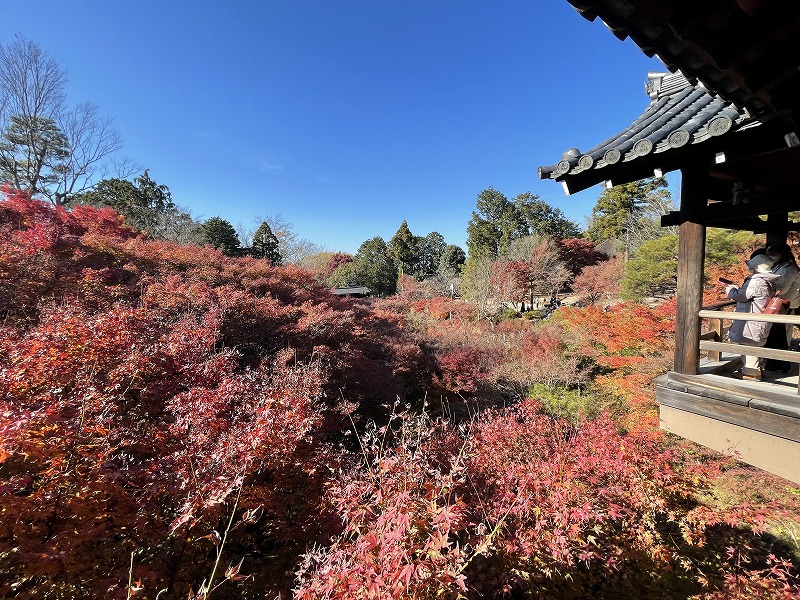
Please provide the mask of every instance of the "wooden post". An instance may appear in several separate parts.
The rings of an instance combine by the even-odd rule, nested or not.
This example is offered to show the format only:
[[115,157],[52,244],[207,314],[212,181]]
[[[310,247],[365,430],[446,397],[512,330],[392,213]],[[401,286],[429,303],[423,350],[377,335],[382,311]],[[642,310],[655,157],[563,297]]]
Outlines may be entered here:
[[[722,342],[723,319],[710,319],[711,323],[710,327],[710,331],[714,333],[714,341]],[[708,359],[711,361],[720,362],[722,355],[722,351],[708,351]]]
[[700,348],[700,321],[698,313],[702,306],[702,291],[705,251],[705,235],[704,214],[707,203],[706,184],[707,174],[705,170],[691,169],[682,169],[682,176],[677,280],[676,341],[674,363],[674,371],[683,374],[697,374],[699,369]]

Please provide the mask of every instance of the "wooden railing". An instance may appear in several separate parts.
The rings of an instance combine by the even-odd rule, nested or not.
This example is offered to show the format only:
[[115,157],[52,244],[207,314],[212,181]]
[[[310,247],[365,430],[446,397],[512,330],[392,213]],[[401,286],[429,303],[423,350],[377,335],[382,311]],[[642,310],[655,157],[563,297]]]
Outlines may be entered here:
[[[724,330],[723,325],[723,320],[734,320],[767,322],[775,324],[792,324],[800,326],[800,315],[761,314],[725,311],[723,309],[737,303],[730,301],[703,307],[699,312],[699,317],[711,320],[709,332],[701,335],[700,344],[700,349],[708,351],[710,360],[720,361],[722,352],[744,355],[748,355],[800,364],[800,352],[788,350],[782,350],[739,344],[722,342]],[[798,383],[800,394],[800,377]]]

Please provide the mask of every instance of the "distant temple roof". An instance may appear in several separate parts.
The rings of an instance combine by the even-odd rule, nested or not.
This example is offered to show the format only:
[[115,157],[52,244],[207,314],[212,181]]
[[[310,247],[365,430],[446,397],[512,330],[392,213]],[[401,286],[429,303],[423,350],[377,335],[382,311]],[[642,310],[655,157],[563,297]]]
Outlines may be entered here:
[[365,296],[370,294],[371,290],[365,286],[351,286],[347,287],[343,287],[335,288],[331,289],[331,293],[341,296]]
[[[628,127],[584,152],[574,148],[567,150],[555,165],[538,167],[539,179],[553,179],[565,182],[565,192],[572,193],[588,187],[604,179],[612,179],[610,166],[665,154],[685,147],[704,143],[715,138],[759,125],[760,121],[752,118],[733,104],[711,95],[700,83],[693,85],[679,72],[674,74],[666,73],[650,73],[645,89],[652,102],[641,115]],[[579,181],[571,178],[580,174],[584,175]],[[650,167],[650,176],[655,171]]]

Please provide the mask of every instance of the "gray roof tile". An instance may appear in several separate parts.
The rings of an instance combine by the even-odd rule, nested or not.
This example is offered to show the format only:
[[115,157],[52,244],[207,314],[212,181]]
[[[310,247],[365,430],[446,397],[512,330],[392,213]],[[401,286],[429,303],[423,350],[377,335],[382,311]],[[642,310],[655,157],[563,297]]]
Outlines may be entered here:
[[539,178],[559,179],[591,170],[599,171],[607,166],[623,162],[630,162],[649,155],[675,151],[682,147],[702,143],[710,138],[732,133],[749,124],[757,123],[745,111],[739,110],[736,106],[710,94],[701,84],[693,85],[680,72],[676,73],[650,73],[646,90],[652,100],[646,110],[631,125],[580,155],[572,149],[564,154],[561,161],[553,165],[539,167]]

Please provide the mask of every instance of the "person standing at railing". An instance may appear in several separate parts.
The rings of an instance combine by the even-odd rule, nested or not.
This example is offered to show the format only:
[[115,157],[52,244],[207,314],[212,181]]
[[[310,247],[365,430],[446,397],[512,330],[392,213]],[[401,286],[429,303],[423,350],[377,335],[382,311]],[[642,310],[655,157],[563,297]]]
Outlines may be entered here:
[[[770,245],[767,249],[767,255],[775,261],[772,267],[771,271],[780,277],[774,282],[780,298],[786,302],[786,309],[780,314],[795,314],[800,303],[800,282],[799,269],[788,243]],[[791,341],[794,325],[789,323],[785,326],[774,325],[770,330],[765,347],[774,349],[787,350]],[[767,359],[763,367],[767,370],[788,373],[792,367],[792,363],[771,359]]]
[[[745,263],[750,273],[741,286],[727,285],[725,290],[728,297],[737,302],[735,312],[761,314],[769,301],[775,294],[777,290],[774,283],[780,276],[771,272],[774,261],[762,249],[756,251]],[[734,320],[729,331],[729,337],[732,342],[744,345],[759,347],[763,346],[767,339],[771,323],[754,321]],[[741,370],[734,372],[733,376],[738,379],[749,380],[759,380],[763,378],[762,364],[763,360],[759,357],[750,355],[742,355],[743,365]]]

